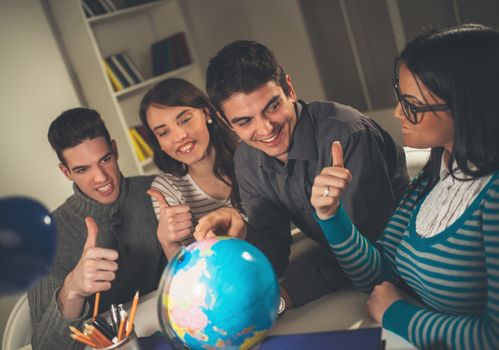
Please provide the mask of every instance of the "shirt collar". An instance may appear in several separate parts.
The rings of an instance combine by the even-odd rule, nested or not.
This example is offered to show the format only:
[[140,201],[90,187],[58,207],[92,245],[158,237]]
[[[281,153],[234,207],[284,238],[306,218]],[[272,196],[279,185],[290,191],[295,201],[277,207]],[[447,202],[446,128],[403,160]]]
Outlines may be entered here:
[[315,124],[308,111],[306,103],[300,100],[295,104],[298,116],[288,155],[288,160],[294,159],[301,160],[317,160],[317,148],[315,140]]
[[[448,168],[448,163],[445,156],[447,151],[443,151],[441,159],[440,172],[439,171],[440,179],[441,181],[450,176],[450,172]],[[462,172],[462,171],[458,166],[456,161],[455,158],[452,164],[453,172],[454,176],[458,178],[463,180],[472,179],[472,176],[470,176]],[[476,170],[477,168],[472,163],[468,162],[468,167],[472,170]],[[452,180],[456,180],[453,177]]]

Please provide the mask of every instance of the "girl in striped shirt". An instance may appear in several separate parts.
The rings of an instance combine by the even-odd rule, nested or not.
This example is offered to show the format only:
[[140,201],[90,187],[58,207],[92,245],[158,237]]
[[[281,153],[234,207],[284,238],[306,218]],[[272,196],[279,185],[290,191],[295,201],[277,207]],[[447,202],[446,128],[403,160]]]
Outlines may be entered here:
[[206,214],[217,209],[232,206],[240,210],[240,201],[235,178],[232,158],[237,142],[229,128],[216,117],[216,111],[204,93],[192,84],[183,79],[171,78],[160,82],[148,91],[141,101],[140,112],[141,121],[148,131],[154,153],[154,161],[162,173],[155,178],[150,192],[158,221],[158,238],[166,255],[169,260],[178,250],[181,244],[186,244],[193,240],[192,234],[197,221]]
[[[341,206],[341,195],[353,175],[343,168],[341,144],[333,144],[333,164],[318,175],[313,185],[311,201],[316,210],[316,218],[340,264],[358,288],[370,294],[367,309],[371,316],[389,330],[407,339],[418,347],[436,349],[499,349],[499,36],[499,32],[483,25],[467,24],[461,26],[427,32],[411,41],[396,60],[393,82],[398,102],[393,116],[400,121],[405,144],[417,148],[432,148],[430,159],[417,178],[413,181],[377,243],[373,245],[359,233]],[[404,280],[419,296],[421,304],[407,301],[394,284]]]

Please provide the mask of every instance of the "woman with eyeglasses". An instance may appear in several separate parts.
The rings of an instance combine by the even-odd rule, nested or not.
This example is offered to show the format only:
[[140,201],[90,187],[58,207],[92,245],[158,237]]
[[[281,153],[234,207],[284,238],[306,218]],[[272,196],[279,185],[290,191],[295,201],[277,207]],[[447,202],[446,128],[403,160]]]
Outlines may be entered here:
[[[215,109],[205,94],[191,83],[183,79],[171,78],[159,82],[146,93],[141,102],[140,109],[140,118],[149,134],[154,154],[154,162],[162,172],[154,180],[148,193],[152,196],[153,205],[158,221],[158,238],[168,259],[175,255],[180,246],[194,241],[193,232],[197,221],[207,214],[220,208],[231,207],[242,210],[234,172],[233,155],[237,142],[230,129],[217,118]],[[234,234],[243,239],[242,234],[234,230]],[[228,234],[233,235],[229,227]]]
[[[341,144],[333,144],[333,166],[324,169],[314,182],[311,201],[316,210],[316,218],[338,260],[356,287],[370,294],[367,304],[368,313],[387,329],[405,338],[420,348],[445,349],[499,349],[499,45],[499,31],[475,23],[455,27],[427,32],[409,42],[395,63],[394,86],[398,102],[393,115],[400,121],[405,144],[415,148],[432,148],[430,159],[419,175],[411,184],[376,245],[369,243],[357,230],[341,206],[341,195],[353,175],[343,168]],[[405,281],[419,296],[421,303],[409,302],[394,285],[401,280]]]

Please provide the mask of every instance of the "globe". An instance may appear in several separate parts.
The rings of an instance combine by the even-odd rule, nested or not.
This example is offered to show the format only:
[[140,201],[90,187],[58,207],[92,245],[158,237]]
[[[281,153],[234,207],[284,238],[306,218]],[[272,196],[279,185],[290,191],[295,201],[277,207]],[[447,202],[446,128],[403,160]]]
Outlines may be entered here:
[[239,239],[220,236],[195,242],[180,251],[168,264],[161,280],[158,298],[159,317],[162,330],[169,337],[176,348],[199,349],[249,349],[262,340],[276,320],[279,301],[279,288],[275,273],[270,263],[263,253],[251,244]]

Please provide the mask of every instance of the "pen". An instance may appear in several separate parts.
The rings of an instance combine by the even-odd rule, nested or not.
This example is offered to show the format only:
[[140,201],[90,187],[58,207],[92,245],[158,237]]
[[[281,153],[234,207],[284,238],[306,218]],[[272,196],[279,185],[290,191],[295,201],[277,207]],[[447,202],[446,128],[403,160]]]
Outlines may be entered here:
[[120,320],[117,306],[115,305],[117,304],[111,304],[110,309],[110,317],[112,325],[116,333],[118,330]]

